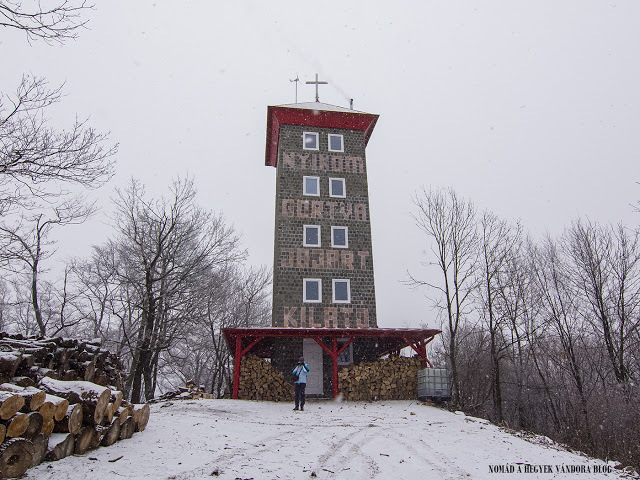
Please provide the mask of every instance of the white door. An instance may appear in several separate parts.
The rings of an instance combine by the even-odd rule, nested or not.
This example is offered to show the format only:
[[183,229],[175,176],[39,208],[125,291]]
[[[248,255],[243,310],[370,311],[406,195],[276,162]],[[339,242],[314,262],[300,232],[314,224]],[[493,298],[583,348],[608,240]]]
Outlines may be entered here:
[[312,339],[303,339],[303,355],[307,364],[310,369],[307,379],[306,394],[315,395],[323,395],[323,352],[321,347]]

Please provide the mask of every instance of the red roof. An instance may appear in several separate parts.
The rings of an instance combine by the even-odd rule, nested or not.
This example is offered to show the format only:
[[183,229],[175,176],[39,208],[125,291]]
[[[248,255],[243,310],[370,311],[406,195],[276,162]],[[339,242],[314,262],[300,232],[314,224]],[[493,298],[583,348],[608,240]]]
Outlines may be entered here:
[[367,144],[379,116],[374,114],[365,113],[321,103],[307,103],[279,106],[268,106],[266,140],[265,166],[277,167],[278,146],[280,125],[299,125],[313,127],[358,130],[365,131],[365,145]]
[[[376,338],[380,340],[377,354],[382,355],[408,346],[410,342],[416,342],[434,337],[442,331],[433,329],[391,328],[295,328],[273,327],[264,327],[262,328],[223,328],[222,330],[232,355],[236,354],[234,348],[236,339],[239,335],[243,340],[243,348],[257,338],[269,339],[274,338],[311,338],[315,337],[326,338],[336,337],[341,338]],[[262,341],[252,352],[259,356],[270,357],[270,342]]]

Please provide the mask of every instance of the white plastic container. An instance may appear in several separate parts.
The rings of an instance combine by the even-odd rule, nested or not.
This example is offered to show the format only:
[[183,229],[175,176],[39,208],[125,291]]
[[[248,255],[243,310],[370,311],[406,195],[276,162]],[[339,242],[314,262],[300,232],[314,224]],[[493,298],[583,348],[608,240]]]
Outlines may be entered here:
[[418,371],[418,398],[423,399],[430,398],[442,400],[450,399],[451,394],[451,390],[449,374],[447,369],[441,368],[426,368]]

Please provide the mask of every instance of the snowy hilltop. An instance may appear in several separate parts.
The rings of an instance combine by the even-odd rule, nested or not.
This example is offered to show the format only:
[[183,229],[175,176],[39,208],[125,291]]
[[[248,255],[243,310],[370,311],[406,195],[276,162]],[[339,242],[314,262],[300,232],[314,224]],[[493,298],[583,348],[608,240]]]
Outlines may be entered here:
[[416,401],[372,402],[308,402],[304,412],[294,412],[290,403],[220,400],[161,402],[152,406],[151,418],[145,431],[107,449],[100,449],[52,463],[46,463],[27,471],[26,479],[113,480],[117,478],[183,480],[210,479],[350,479],[492,479],[515,478],[537,479],[582,478],[630,478],[631,474],[614,468],[612,462],[607,463],[567,451],[543,437],[521,438],[483,420],[425,405]]

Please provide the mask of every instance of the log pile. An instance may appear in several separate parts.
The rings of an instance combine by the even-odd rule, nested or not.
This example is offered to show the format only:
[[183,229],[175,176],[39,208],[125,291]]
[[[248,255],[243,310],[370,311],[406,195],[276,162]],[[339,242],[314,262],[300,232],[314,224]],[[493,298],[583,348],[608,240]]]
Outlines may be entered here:
[[122,365],[117,356],[106,350],[100,348],[98,342],[82,341],[60,337],[54,338],[28,338],[21,335],[12,335],[2,332],[0,336],[0,383],[8,382],[12,378],[17,377],[14,382],[21,386],[33,385],[45,377],[68,381],[75,380],[87,381],[103,386],[112,385],[118,390],[122,390]]
[[374,362],[365,362],[340,369],[338,376],[339,390],[344,400],[355,401],[390,400],[417,399],[417,373],[422,367],[422,360],[417,356],[412,358],[406,357],[391,356]]
[[289,401],[293,399],[294,393],[293,386],[285,380],[283,374],[268,362],[254,355],[247,355],[242,358],[239,388],[239,398],[243,399],[273,401]]
[[121,364],[116,357],[95,343],[61,338],[28,338],[0,333],[0,478],[20,477],[27,469],[44,461],[59,460],[72,454],[81,454],[100,445],[108,446],[121,439],[130,438],[134,432],[144,430],[149,419],[149,405],[133,405],[123,401]]
[[197,385],[192,381],[187,381],[184,387],[180,387],[176,390],[167,392],[151,400],[150,403],[154,403],[172,400],[187,400],[210,399],[214,399],[214,395],[210,393],[205,392],[205,385]]

